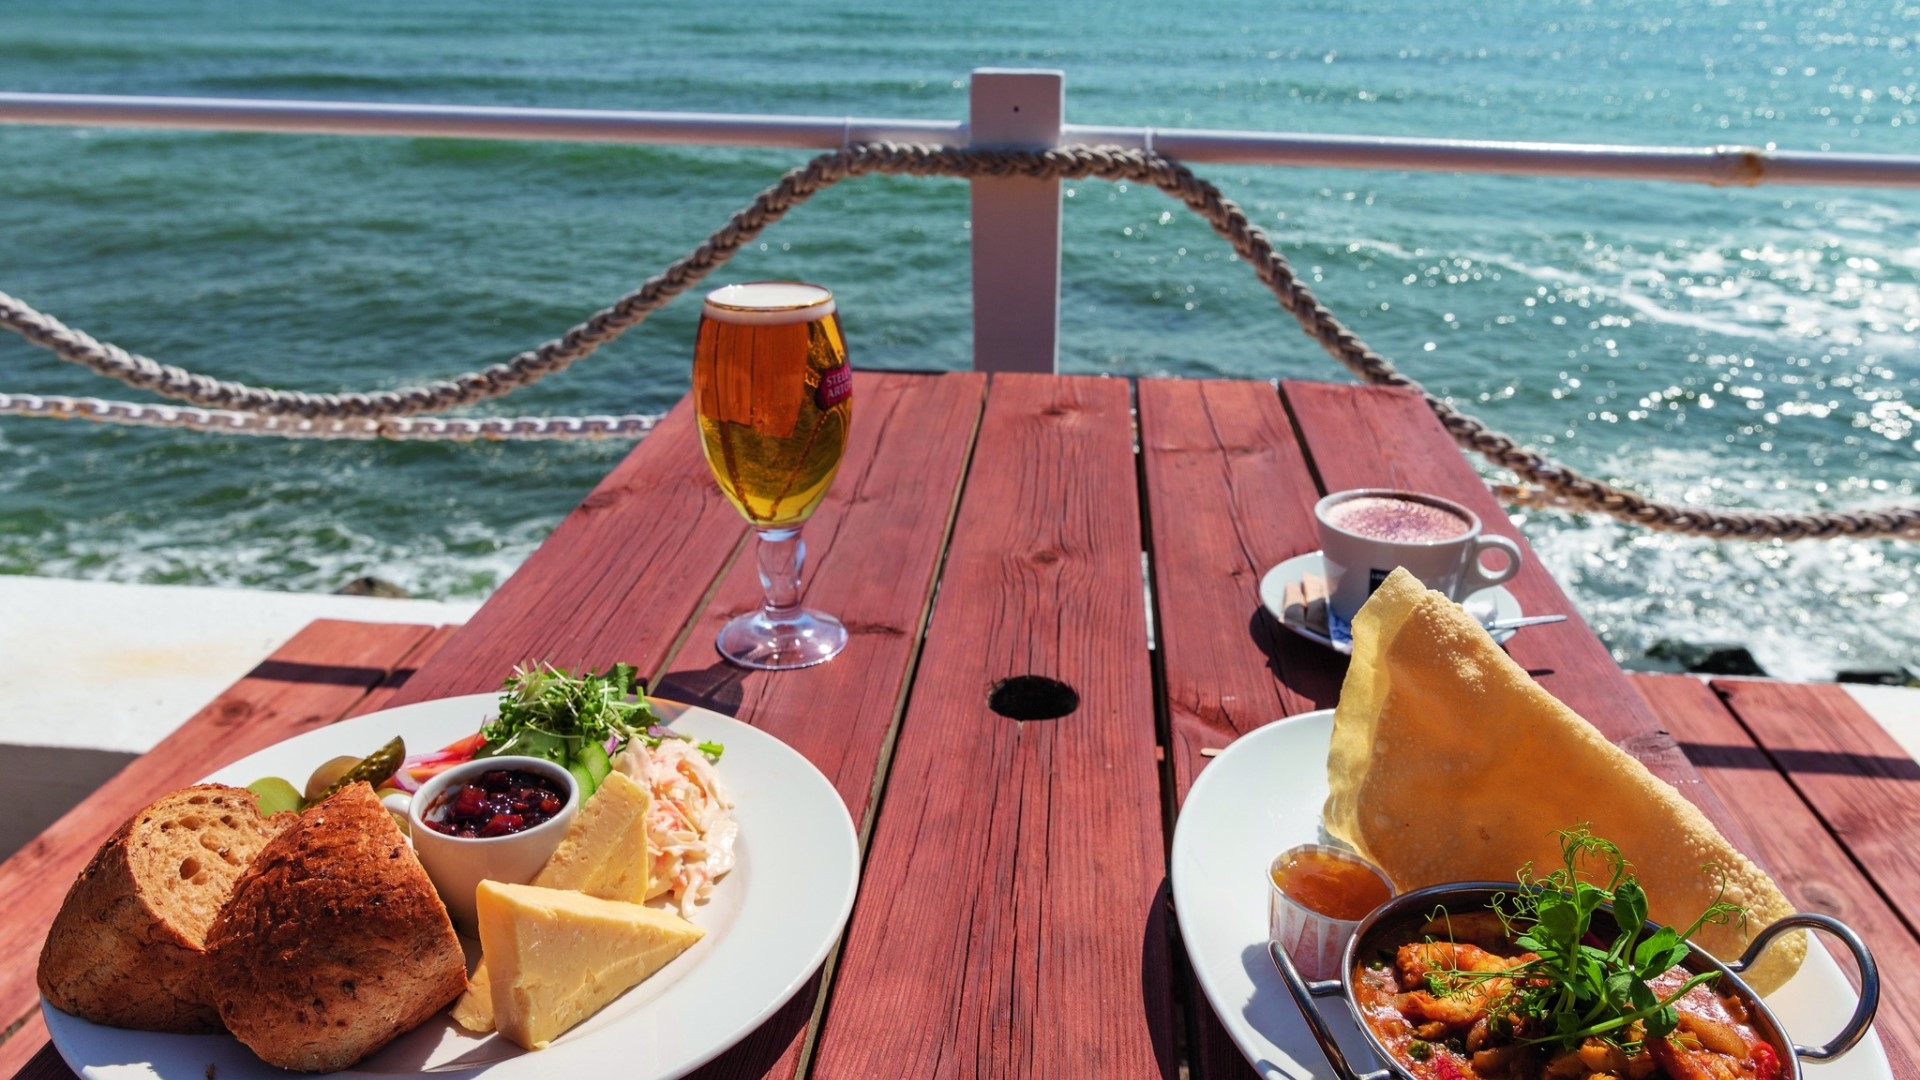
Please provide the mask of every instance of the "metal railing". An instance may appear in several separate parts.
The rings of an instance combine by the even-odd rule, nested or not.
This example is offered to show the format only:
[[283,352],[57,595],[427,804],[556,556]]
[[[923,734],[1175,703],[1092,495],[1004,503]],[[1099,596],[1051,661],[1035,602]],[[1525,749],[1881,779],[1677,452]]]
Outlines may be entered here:
[[[1691,182],[1718,186],[1813,185],[1920,188],[1920,155],[1786,151],[1769,146],[1657,147],[1075,125],[1064,123],[1064,73],[980,68],[972,73],[969,121],[590,110],[18,93],[0,93],[0,123],[379,136],[777,147],[822,150],[875,141],[1034,150],[1079,143],[1149,149],[1186,162]],[[1057,180],[997,179],[971,180],[975,368],[983,370],[1052,371],[1057,359],[1061,188]]]

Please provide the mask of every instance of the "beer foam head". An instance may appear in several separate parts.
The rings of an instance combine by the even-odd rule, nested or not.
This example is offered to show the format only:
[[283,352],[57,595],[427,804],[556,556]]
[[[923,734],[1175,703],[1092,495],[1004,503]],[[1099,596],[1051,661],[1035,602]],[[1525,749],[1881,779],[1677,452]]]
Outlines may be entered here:
[[724,286],[708,294],[703,311],[704,317],[718,321],[752,325],[776,325],[814,321],[834,313],[836,308],[832,291],[820,286],[795,282],[752,282]]

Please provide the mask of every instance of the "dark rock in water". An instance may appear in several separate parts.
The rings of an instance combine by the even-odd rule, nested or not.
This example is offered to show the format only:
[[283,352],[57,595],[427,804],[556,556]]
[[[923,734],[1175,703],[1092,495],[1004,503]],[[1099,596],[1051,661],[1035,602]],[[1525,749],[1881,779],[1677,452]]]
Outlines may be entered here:
[[385,598],[402,599],[410,598],[410,594],[403,588],[395,584],[373,576],[364,576],[352,580],[334,591],[336,595],[366,596]]
[[1747,648],[1736,643],[1697,643],[1662,639],[1647,650],[1647,658],[1674,664],[1680,671],[1702,674],[1737,676],[1767,676],[1766,671],[1760,666]]
[[1687,669],[1678,661],[1666,656],[1656,656],[1649,654],[1638,657],[1630,657],[1619,661],[1621,669],[1631,672],[1676,674],[1685,673]]
[[1734,646],[1710,648],[1705,657],[1689,670],[1696,673],[1736,676],[1757,676],[1764,677],[1768,675],[1745,646]]
[[1835,682],[1874,685],[1920,687],[1920,677],[1912,669],[1895,664],[1882,668],[1852,669],[1836,672]]

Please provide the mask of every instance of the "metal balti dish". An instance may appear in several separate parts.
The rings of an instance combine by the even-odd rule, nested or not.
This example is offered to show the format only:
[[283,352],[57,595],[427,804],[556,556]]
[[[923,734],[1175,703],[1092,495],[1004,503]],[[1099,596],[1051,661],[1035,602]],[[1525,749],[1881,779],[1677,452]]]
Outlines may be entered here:
[[[1796,913],[1762,928],[1739,960],[1727,964],[1694,947],[1681,966],[1694,973],[1717,969],[1723,977],[1712,984],[1717,992],[1734,991],[1748,1003],[1755,1029],[1773,1046],[1781,1064],[1780,1080],[1801,1080],[1801,1060],[1821,1062],[1839,1058],[1858,1043],[1870,1026],[1879,1000],[1879,978],[1873,956],[1856,933],[1837,919],[1816,913]],[[1306,1019],[1313,1037],[1341,1080],[1418,1080],[1415,1074],[1386,1049],[1362,1015],[1356,1001],[1353,980],[1358,959],[1413,940],[1435,908],[1444,907],[1456,914],[1485,910],[1493,896],[1517,891],[1513,883],[1472,882],[1433,886],[1397,896],[1363,920],[1345,950],[1341,979],[1308,982],[1279,945],[1269,942],[1269,953]],[[1821,929],[1840,939],[1849,948],[1859,969],[1861,986],[1857,1007],[1839,1034],[1820,1047],[1806,1047],[1791,1041],[1770,1009],[1739,977],[1780,933],[1794,929]],[[1315,998],[1341,996],[1372,1053],[1387,1067],[1363,1074],[1355,1071],[1336,1040]],[[1604,933],[1612,932],[1610,909],[1604,908],[1595,917],[1596,927]],[[1648,933],[1658,928],[1649,921]]]

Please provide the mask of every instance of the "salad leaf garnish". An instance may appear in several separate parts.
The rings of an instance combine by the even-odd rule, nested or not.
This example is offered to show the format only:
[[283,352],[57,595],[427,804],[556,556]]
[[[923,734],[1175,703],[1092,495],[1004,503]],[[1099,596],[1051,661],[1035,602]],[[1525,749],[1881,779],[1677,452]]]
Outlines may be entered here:
[[[635,666],[618,662],[604,672],[583,671],[577,675],[544,661],[520,663],[503,682],[497,717],[483,725],[480,733],[487,741],[479,756],[526,750],[546,757],[540,748],[560,742],[575,749],[584,742],[611,743],[612,753],[637,740],[652,750],[668,739],[692,740],[659,727],[660,718],[653,712]],[[720,743],[702,742],[696,747],[715,762],[725,748]]]

